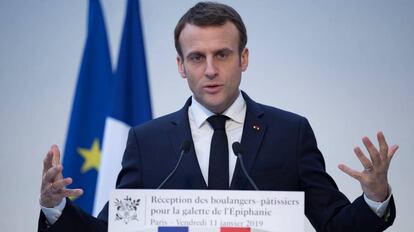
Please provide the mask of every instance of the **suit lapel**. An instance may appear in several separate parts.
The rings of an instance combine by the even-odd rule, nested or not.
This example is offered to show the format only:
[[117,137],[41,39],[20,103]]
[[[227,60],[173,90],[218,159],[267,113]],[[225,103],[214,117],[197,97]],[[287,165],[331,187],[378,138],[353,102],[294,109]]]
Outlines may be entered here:
[[[246,167],[247,172],[250,174],[263,139],[266,129],[266,125],[262,119],[263,112],[258,104],[251,99],[243,91],[242,94],[246,102],[246,115],[243,129],[243,133],[241,141],[241,146],[243,150],[243,160]],[[254,188],[248,183],[246,178],[241,168],[239,161],[237,161],[233,177],[230,188],[233,189],[244,189],[245,184],[248,184],[247,190]]]
[[185,167],[185,172],[186,176],[182,179],[188,183],[185,183],[189,185],[188,188],[193,189],[206,189],[207,185],[202,175],[200,167],[195,152],[194,145],[191,133],[188,116],[188,108],[191,104],[191,98],[189,98],[183,108],[177,112],[176,117],[171,120],[172,127],[169,131],[169,138],[176,154],[179,156],[181,151],[180,152],[181,145],[185,140],[189,140],[191,143],[191,147],[188,153],[184,155],[181,166]]

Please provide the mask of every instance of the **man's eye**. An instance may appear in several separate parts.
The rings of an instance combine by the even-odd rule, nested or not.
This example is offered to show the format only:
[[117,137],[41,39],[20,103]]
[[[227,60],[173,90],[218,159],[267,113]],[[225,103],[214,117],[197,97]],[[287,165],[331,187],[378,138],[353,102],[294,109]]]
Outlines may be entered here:
[[220,59],[224,59],[228,57],[230,55],[226,52],[221,52],[216,55],[218,59],[219,58]]
[[194,56],[193,54],[190,58],[191,61],[196,62],[201,62],[203,60],[203,56],[201,55],[199,55],[195,54]]

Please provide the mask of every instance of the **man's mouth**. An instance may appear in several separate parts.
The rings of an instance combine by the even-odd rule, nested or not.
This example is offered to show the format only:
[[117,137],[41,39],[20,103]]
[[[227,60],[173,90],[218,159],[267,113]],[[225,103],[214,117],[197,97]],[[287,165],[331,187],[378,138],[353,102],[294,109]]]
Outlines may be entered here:
[[212,94],[216,93],[220,91],[222,87],[222,85],[216,84],[212,84],[210,85],[206,85],[204,88],[204,90],[208,93]]

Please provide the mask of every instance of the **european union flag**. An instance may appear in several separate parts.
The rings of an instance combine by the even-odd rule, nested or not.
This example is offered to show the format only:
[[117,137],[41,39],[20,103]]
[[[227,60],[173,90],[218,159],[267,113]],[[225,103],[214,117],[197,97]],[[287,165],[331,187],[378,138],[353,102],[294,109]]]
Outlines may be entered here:
[[75,94],[67,137],[63,160],[64,170],[64,176],[72,177],[74,181],[71,188],[81,188],[85,191],[83,195],[73,200],[75,204],[87,212],[92,214],[95,193],[97,173],[99,168],[101,148],[106,116],[108,115],[110,95],[110,84],[112,76],[112,71],[106,31],[101,6],[99,0],[89,0],[89,12],[87,37]]
[[117,70],[114,79],[114,83],[112,92],[111,109],[106,122],[103,150],[102,155],[101,168],[99,174],[97,188],[97,195],[95,201],[94,215],[97,215],[109,198],[110,190],[115,188],[116,179],[121,167],[121,162],[127,139],[129,129],[133,126],[140,124],[151,119],[152,117],[149,88],[147,77],[147,72],[143,38],[141,24],[139,4],[137,0],[128,0],[125,20],[121,43]]

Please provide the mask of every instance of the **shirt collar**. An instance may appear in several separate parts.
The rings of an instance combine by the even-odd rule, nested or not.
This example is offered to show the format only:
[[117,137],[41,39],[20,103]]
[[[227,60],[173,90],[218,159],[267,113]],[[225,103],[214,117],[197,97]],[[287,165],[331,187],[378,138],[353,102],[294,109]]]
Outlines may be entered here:
[[[222,115],[226,115],[228,117],[233,121],[237,123],[243,124],[244,123],[245,115],[243,111],[245,112],[246,107],[246,103],[240,92],[237,98],[230,107],[225,110],[222,114]],[[200,128],[206,121],[210,116],[215,115],[214,113],[210,111],[202,105],[192,96],[192,103],[189,110],[193,117],[195,123],[198,128]]]

